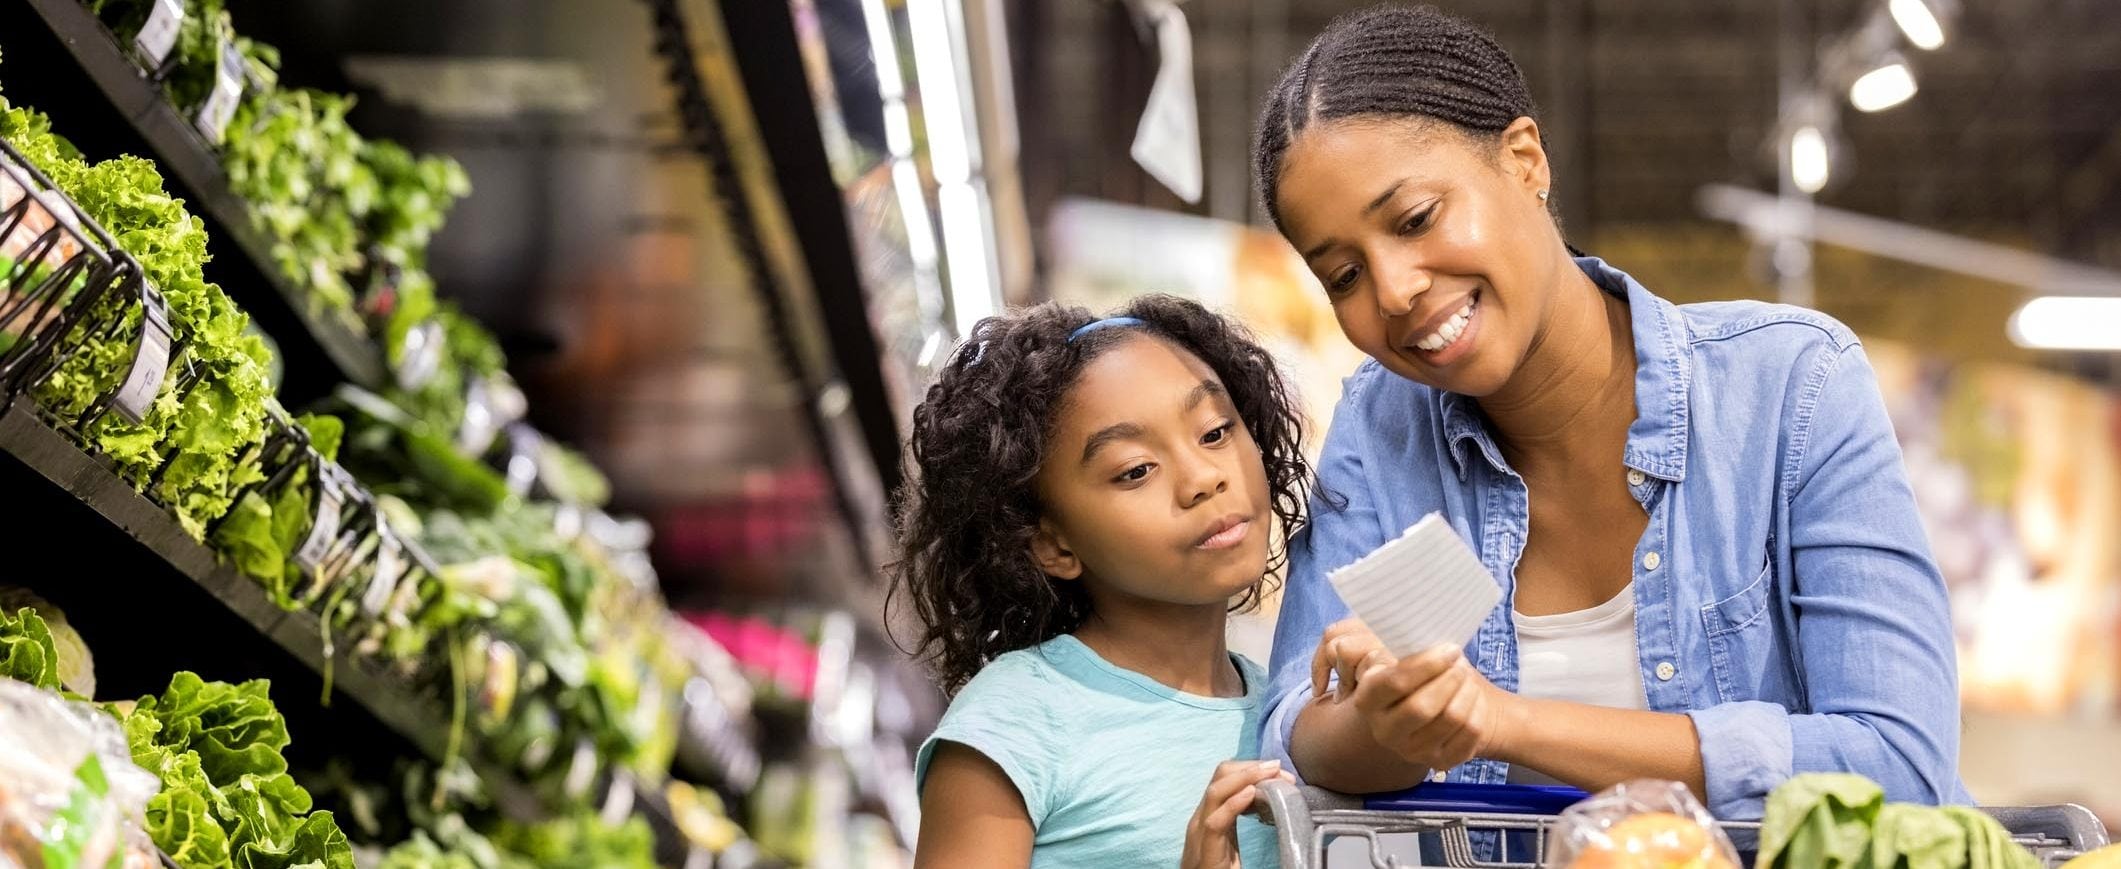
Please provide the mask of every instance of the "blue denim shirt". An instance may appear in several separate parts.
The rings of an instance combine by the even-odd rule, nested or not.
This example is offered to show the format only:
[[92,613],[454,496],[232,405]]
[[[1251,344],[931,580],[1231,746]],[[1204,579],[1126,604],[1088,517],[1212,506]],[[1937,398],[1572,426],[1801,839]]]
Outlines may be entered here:
[[[1620,459],[1648,520],[1633,561],[1639,657],[1651,709],[1691,715],[1699,735],[1711,811],[1726,819],[1758,818],[1767,792],[1795,773],[1849,771],[1877,780],[1892,800],[1928,803],[1971,802],[1957,776],[1960,723],[1954,646],[1945,585],[1931,556],[1874,374],[1855,336],[1838,321],[1809,310],[1749,301],[1673,306],[1596,257],[1576,261],[1598,286],[1628,302],[1637,356],[1636,415]],[[1503,586],[1504,598],[1465,650],[1480,672],[1505,691],[1518,689],[1518,649],[1513,623],[1514,568],[1527,538],[1527,484],[1509,467],[1475,400],[1408,381],[1369,359],[1347,380],[1319,465],[1321,485],[1346,503],[1335,508],[1315,499],[1310,527],[1296,538],[1271,661],[1272,708],[1263,724],[1262,756],[1289,762],[1287,745],[1298,711],[1312,700],[1308,667],[1324,628],[1349,614],[1325,574],[1366,554],[1434,510],[1446,516]],[[1452,782],[1502,783],[1506,764],[1479,758],[1447,773]]]

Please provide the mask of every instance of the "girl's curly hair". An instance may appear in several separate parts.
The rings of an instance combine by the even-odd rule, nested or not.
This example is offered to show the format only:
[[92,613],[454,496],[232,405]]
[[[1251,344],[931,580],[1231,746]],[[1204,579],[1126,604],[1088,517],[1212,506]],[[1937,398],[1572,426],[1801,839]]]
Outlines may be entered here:
[[[897,558],[890,567],[891,599],[909,599],[920,622],[919,641],[912,651],[932,668],[947,693],[954,694],[988,661],[1001,653],[1033,646],[1077,628],[1089,614],[1090,602],[1080,583],[1051,580],[1033,561],[1029,548],[1043,510],[1033,487],[1064,397],[1089,362],[1130,336],[1147,333],[1185,349],[1214,370],[1262,455],[1274,512],[1286,538],[1298,532],[1314,478],[1301,449],[1302,416],[1290,387],[1271,358],[1245,328],[1185,299],[1156,295],[1138,298],[1113,315],[1133,318],[1143,324],[1093,330],[1070,342],[1071,333],[1096,319],[1085,309],[1051,303],[979,322],[913,413],[911,481],[897,512]],[[1248,611],[1258,604],[1267,576],[1233,603],[1233,611]],[[1287,559],[1284,545],[1270,552],[1268,578],[1277,572]]]

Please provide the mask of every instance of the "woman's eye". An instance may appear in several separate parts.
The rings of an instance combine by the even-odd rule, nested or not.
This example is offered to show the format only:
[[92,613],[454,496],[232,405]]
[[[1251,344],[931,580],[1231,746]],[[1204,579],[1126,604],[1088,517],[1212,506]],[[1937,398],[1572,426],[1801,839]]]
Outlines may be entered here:
[[1133,467],[1122,473],[1115,481],[1119,482],[1138,482],[1145,479],[1152,465],[1145,463]]
[[1212,445],[1226,441],[1234,427],[1234,423],[1225,423],[1209,431],[1202,438],[1202,443]]
[[1401,236],[1415,233],[1426,227],[1435,210],[1433,206],[1429,209],[1424,209],[1410,216],[1402,225],[1400,231]]
[[1351,265],[1333,274],[1328,282],[1329,291],[1337,293],[1352,287],[1360,272],[1360,267]]

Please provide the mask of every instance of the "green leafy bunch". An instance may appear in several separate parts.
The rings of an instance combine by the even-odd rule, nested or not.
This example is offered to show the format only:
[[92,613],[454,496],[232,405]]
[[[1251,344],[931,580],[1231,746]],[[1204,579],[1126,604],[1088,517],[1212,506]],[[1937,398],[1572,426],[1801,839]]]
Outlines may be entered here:
[[374,172],[360,159],[366,142],[346,121],[354,102],[353,97],[305,89],[274,89],[245,100],[235,113],[221,156],[232,190],[248,202],[256,225],[271,240],[273,261],[282,274],[308,291],[319,310],[337,312],[352,326],[353,289],[349,276],[363,267],[362,228],[381,191]]
[[193,673],[179,672],[162,695],[142,698],[123,722],[134,762],[160,776],[164,787],[148,804],[146,818],[151,839],[185,869],[354,869],[351,845],[328,811],[312,811],[313,797],[290,777],[282,751],[290,743],[284,720],[269,698],[269,683],[257,679],[237,685],[204,681]]
[[[160,291],[169,309],[174,342],[183,347],[144,419],[136,424],[106,413],[81,434],[143,491],[166,461],[169,466],[151,492],[195,539],[204,539],[207,524],[226,512],[239,488],[256,480],[256,469],[237,460],[262,440],[271,387],[268,377],[269,352],[260,338],[248,331],[249,319],[202,271],[208,258],[203,223],[167,192],[153,162],[130,155],[91,165],[52,131],[47,116],[20,107],[0,113],[0,132],[139,262],[147,281]],[[121,382],[129,368],[142,314],[138,300],[109,293],[73,340],[89,342],[37,390],[37,399],[49,410],[65,418],[78,418]],[[194,371],[196,382],[185,392],[178,389],[186,370]],[[114,321],[121,327],[108,332],[93,328]]]
[[[293,555],[309,534],[314,520],[317,492],[313,471],[306,463],[297,467],[277,492],[264,492],[255,487],[246,491],[213,534],[213,544],[237,569],[265,586],[281,609],[294,610],[301,605],[292,595],[298,574]],[[326,461],[336,460],[345,425],[335,416],[308,413],[295,420],[307,433],[312,447]]]

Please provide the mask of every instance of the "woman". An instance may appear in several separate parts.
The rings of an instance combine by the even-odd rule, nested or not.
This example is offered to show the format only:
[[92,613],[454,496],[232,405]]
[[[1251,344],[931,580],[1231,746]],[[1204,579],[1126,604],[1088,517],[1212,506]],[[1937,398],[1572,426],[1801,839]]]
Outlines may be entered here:
[[[1956,674],[1946,593],[1925,541],[1873,373],[1854,335],[1812,310],[1749,302],[1673,306],[1598,258],[1573,257],[1548,209],[1551,170],[1523,76],[1508,54],[1480,29],[1431,8],[1384,7],[1341,17],[1307,49],[1270,96],[1259,126],[1256,171],[1270,215],[1324,285],[1345,335],[1371,357],[1348,381],[1320,461],[1322,497],[1296,547],[1272,657],[1274,706],[1263,729],[1263,757],[1285,759],[1313,785],[1369,793],[1436,779],[1490,783],[1551,778],[1591,790],[1641,776],[1686,782],[1723,818],[1758,817],[1767,791],[1795,773],[1835,769],[1872,777],[1897,801],[1959,802]],[[1325,578],[1435,510],[1447,517],[1504,587],[1504,600],[1463,651],[1448,646],[1396,661],[1346,611]]]

